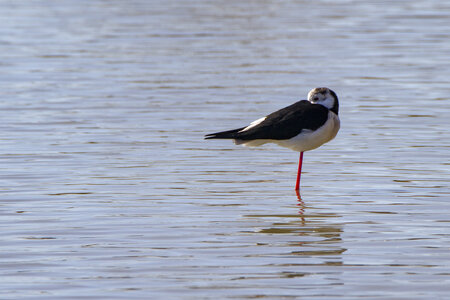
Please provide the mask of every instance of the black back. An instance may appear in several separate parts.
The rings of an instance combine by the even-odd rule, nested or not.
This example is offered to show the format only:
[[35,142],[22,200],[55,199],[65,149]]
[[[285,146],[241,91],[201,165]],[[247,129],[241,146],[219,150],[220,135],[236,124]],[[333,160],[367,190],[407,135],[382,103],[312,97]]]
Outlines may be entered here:
[[244,140],[267,139],[281,140],[293,138],[305,129],[315,130],[325,124],[328,118],[328,114],[329,110],[325,107],[319,104],[313,104],[306,100],[302,100],[268,115],[264,121],[248,130],[242,131],[245,127],[233,130],[206,135],[206,139],[217,138],[228,138]]
[[316,130],[324,124],[328,117],[328,108],[318,104],[313,104],[306,100],[302,100],[275,112],[267,116],[265,120],[256,126],[245,131],[236,134],[236,138],[244,140],[263,139],[273,139],[278,140],[289,139],[299,134],[304,129]]

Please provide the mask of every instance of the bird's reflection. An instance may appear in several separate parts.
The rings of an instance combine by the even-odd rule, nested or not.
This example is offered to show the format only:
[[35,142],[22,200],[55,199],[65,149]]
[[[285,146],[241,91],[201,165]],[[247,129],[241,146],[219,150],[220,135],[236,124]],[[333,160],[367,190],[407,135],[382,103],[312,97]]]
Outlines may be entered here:
[[297,206],[299,207],[299,211],[298,212],[301,220],[301,224],[304,225],[305,225],[305,220],[304,215],[305,209],[305,205],[302,198],[299,190],[295,190],[297,198]]
[[[335,262],[340,262],[340,254],[347,249],[341,248],[341,235],[343,231],[342,224],[333,220],[340,217],[338,214],[330,212],[325,208],[320,208],[314,207],[314,200],[306,201],[301,195],[297,190],[295,196],[296,202],[295,206],[299,210],[294,214],[271,213],[267,214],[253,214],[244,216],[253,218],[259,222],[259,226],[253,230],[258,234],[266,234],[273,237],[264,236],[264,242],[260,245],[269,244],[278,246],[281,252],[288,251],[290,255],[301,256],[331,255],[335,257],[331,260]],[[289,199],[293,200],[291,195]],[[285,235],[286,239],[281,237]]]

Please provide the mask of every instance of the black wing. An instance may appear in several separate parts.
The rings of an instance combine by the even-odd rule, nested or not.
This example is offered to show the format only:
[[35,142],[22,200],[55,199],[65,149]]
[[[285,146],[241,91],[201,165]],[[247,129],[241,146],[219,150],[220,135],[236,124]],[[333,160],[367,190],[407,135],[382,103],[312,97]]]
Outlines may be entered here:
[[267,116],[264,121],[255,126],[248,129],[249,130],[242,131],[246,127],[207,135],[205,139],[220,138],[227,138],[244,140],[267,139],[281,140],[285,139],[289,139],[301,133],[303,129],[315,130],[324,125],[328,117],[328,109],[320,104],[313,104],[306,100],[302,100],[282,109],[279,110]]
[[205,139],[234,139],[236,134],[240,131],[244,129],[246,127],[242,127],[242,128],[230,130],[228,131],[219,132],[205,135]]

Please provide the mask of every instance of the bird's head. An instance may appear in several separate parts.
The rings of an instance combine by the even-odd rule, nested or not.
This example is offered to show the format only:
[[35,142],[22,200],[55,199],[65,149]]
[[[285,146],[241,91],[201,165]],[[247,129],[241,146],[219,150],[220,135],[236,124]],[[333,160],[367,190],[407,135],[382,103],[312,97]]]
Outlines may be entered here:
[[322,105],[326,107],[335,113],[338,114],[339,107],[338,98],[335,92],[325,87],[319,87],[311,90],[308,94],[308,101],[314,104],[318,104]]

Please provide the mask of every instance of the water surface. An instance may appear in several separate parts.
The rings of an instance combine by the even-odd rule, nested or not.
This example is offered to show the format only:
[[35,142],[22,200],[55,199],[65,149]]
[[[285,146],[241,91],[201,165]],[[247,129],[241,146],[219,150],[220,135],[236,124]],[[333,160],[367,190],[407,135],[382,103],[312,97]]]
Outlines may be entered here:
[[[449,99],[450,8],[445,2],[429,1],[364,2],[342,1],[107,1],[35,1],[26,4],[0,0],[2,13],[0,79],[0,209],[2,233],[0,248],[1,299],[243,299],[247,298],[358,299],[447,299],[450,292],[449,160],[450,136],[448,131]],[[203,134],[238,127],[304,97],[315,86],[329,86],[340,96],[341,130],[334,141],[305,155],[300,199],[294,191],[298,154],[272,145],[254,149],[235,146],[230,141],[203,141]]]

